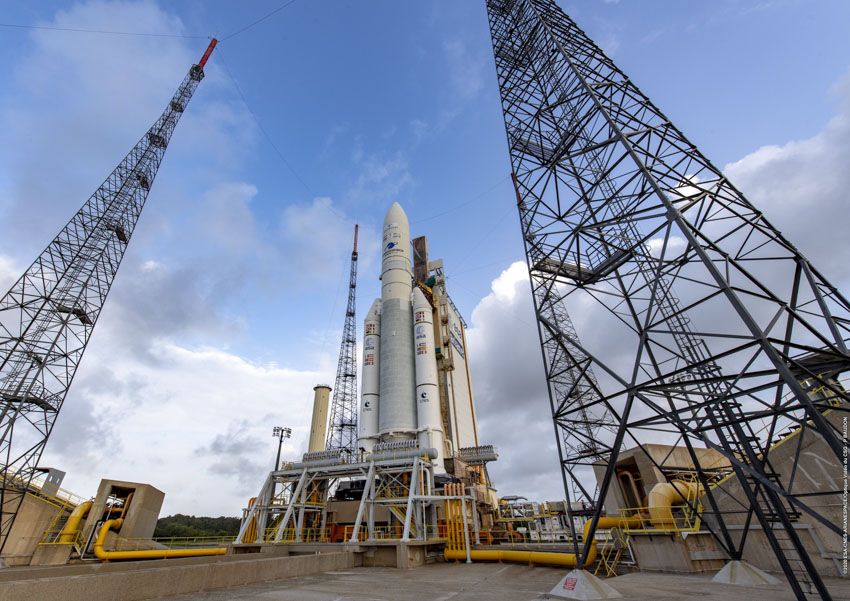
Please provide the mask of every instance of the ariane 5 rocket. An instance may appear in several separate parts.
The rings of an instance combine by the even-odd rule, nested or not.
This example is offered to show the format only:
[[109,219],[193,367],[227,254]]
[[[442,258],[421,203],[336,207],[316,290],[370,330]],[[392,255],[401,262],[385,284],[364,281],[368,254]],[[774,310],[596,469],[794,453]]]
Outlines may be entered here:
[[396,201],[389,209],[384,220],[382,242],[381,298],[375,300],[364,321],[364,346],[361,385],[361,401],[359,425],[359,446],[370,453],[377,442],[388,442],[417,439],[421,448],[435,448],[438,454],[435,465],[438,472],[445,472],[443,464],[444,446],[437,376],[432,307],[421,290],[413,285],[409,223],[403,208]]

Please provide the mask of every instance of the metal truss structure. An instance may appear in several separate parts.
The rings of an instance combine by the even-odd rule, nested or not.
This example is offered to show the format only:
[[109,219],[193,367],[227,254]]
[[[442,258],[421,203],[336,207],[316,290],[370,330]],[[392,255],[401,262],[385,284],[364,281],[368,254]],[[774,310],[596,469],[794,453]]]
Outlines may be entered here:
[[[305,454],[303,462],[286,464],[268,475],[254,503],[243,512],[243,520],[235,543],[314,543],[333,542],[327,525],[327,495],[341,480],[354,479],[365,480],[354,524],[345,534],[348,543],[393,539],[404,541],[438,539],[436,504],[445,500],[446,496],[436,495],[433,468],[429,460],[434,458],[434,453],[394,443],[385,443],[385,449],[378,448],[363,460],[348,461],[349,456],[339,450]],[[375,524],[375,509],[380,506],[387,508],[395,523],[379,530]]]
[[0,468],[0,551],[3,548],[92,333],[164,155],[173,131],[204,74],[204,66],[216,44],[213,39],[199,63],[192,66],[161,116],[5,295],[0,300]]
[[[593,532],[615,472],[618,454],[624,446],[661,440],[686,447],[705,495],[704,522],[731,558],[741,559],[748,530],[761,528],[798,598],[831,598],[793,526],[802,515],[841,536],[840,524],[824,499],[838,500],[841,490],[804,491],[796,468],[803,440],[816,440],[840,466],[845,443],[826,411],[847,412],[848,397],[837,376],[850,368],[850,303],[665,116],[552,0],[486,0],[515,188],[567,497],[576,492],[594,503]],[[698,449],[710,448],[724,455],[741,489],[739,501],[744,527],[733,536],[712,490],[714,473],[700,465]],[[769,453],[791,431],[797,432],[793,465],[773,466]],[[579,475],[592,462],[605,468],[598,491],[582,486]],[[592,323],[580,324],[588,344],[582,342],[566,310],[579,305]],[[586,558],[592,536],[583,545]]]
[[348,297],[334,389],[333,390],[330,424],[326,446],[327,450],[341,449],[353,456],[357,451],[357,370],[356,347],[357,336],[356,323],[356,287],[358,254],[357,249],[358,227],[355,223],[353,248],[351,258]]

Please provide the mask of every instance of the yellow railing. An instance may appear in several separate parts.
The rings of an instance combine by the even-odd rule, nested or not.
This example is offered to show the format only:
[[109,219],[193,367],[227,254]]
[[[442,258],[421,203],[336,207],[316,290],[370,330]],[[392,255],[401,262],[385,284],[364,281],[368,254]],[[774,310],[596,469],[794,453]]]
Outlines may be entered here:
[[[402,531],[400,527],[394,526],[380,526],[374,528],[374,536],[372,540],[397,540],[401,539]],[[361,525],[358,534],[358,541],[364,541],[369,540],[368,529],[365,525]],[[344,526],[344,541],[350,540],[354,530],[353,526]]]
[[[446,499],[444,506],[446,527],[447,550],[459,550],[465,548],[465,543],[463,517],[463,505],[460,499]],[[448,496],[459,496],[464,494],[463,484],[446,483],[444,490],[444,494]]]
[[43,484],[48,474],[40,474],[31,480],[29,490],[30,494],[35,493],[42,499],[51,498],[59,501],[59,505],[71,505],[75,506],[85,501],[86,499],[66,489],[60,487],[56,492],[50,494],[43,492]]
[[164,548],[171,549],[186,549],[216,547],[223,547],[233,542],[234,536],[213,536],[211,537],[166,537],[144,538],[121,538],[114,544],[115,550],[126,551],[132,551]]
[[617,527],[605,531],[605,535],[602,541],[597,542],[598,550],[598,561],[593,575],[605,577],[612,577],[617,575],[616,569],[621,558],[624,552],[628,547],[628,543],[629,535],[625,528]]
[[[331,528],[325,528],[302,528],[301,533],[301,542],[330,542]],[[294,527],[284,528],[281,538],[279,542],[296,542],[296,530]],[[266,528],[264,540],[268,542],[274,541],[277,533],[277,528]]]
[[694,532],[700,530],[702,505],[697,504],[697,511],[693,510],[687,505],[653,509],[654,519],[663,525],[655,525],[650,517],[649,507],[620,508],[619,513],[622,518],[629,518],[640,521],[639,525],[632,523],[623,527],[625,533],[680,532]]
[[[63,527],[52,525],[51,527],[45,530],[39,543],[39,545],[47,545],[72,544],[78,549],[82,547],[82,530],[78,530],[70,536],[73,537],[71,541],[67,541],[67,540],[60,542],[60,536],[62,536]],[[53,524],[57,523],[55,519]]]

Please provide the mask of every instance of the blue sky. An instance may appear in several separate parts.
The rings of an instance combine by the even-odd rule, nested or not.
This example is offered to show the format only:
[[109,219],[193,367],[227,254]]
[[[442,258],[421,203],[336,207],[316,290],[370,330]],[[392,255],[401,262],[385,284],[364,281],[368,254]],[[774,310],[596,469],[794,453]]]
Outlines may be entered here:
[[[483,440],[499,443],[503,458],[492,473],[503,493],[557,498],[557,468],[532,459],[550,451],[551,431],[540,386],[542,377],[522,270],[511,265],[523,258],[483,1],[298,1],[252,28],[220,43],[170,148],[45,459],[68,470],[68,485],[82,495],[92,494],[100,476],[151,481],[168,492],[166,510],[235,514],[275,455],[270,427],[289,424],[297,430],[286,451],[293,455],[303,447],[313,383],[332,380],[343,311],[351,228],[356,219],[362,226],[358,322],[378,292],[375,234],[390,203],[397,199],[407,210],[414,234],[428,234],[432,253],[445,259],[452,295],[472,327],[470,336]],[[846,242],[828,249],[816,239],[823,232],[841,240],[847,220],[826,224],[811,217],[846,210],[840,157],[846,157],[850,3],[794,1],[589,1],[560,3],[569,14],[716,164],[729,167],[744,191],[771,205],[766,212],[804,250],[832,265],[837,282],[845,282]],[[148,2],[6,3],[0,23],[195,36],[200,38],[124,36],[0,27],[0,116],[5,142],[0,151],[0,271],[5,286],[25,267],[155,119],[210,35],[226,36],[280,6],[281,2]],[[527,436],[509,436],[503,425],[520,418],[528,425]],[[526,384],[508,398],[499,377]],[[187,468],[197,475],[191,487],[181,482]],[[103,415],[118,416],[117,425],[103,425]]]

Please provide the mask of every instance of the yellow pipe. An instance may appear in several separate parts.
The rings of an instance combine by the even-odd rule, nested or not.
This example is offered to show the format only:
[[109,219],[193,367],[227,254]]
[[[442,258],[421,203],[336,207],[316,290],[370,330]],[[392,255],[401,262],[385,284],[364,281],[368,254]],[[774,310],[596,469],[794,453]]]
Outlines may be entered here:
[[672,514],[672,506],[685,503],[688,498],[696,499],[700,491],[700,484],[695,482],[691,483],[680,480],[674,480],[669,483],[658,483],[651,490],[648,496],[648,508],[652,525],[657,528],[669,527],[676,524]]
[[226,549],[219,547],[214,548],[180,549],[125,551],[107,551],[103,548],[107,534],[111,528],[119,529],[123,523],[123,518],[105,520],[100,530],[94,545],[94,553],[98,559],[110,561],[123,560],[157,559],[222,555],[226,553]]
[[91,500],[78,504],[71,513],[61,531],[57,543],[74,543],[76,535],[80,528],[81,521],[86,518],[93,504]]
[[[576,567],[577,561],[575,553],[563,553],[528,551],[502,550],[470,550],[470,559],[474,561],[501,561],[564,567]],[[640,517],[619,518],[611,517],[600,517],[596,528],[601,530],[622,526],[633,526],[638,527],[642,524]],[[467,557],[465,549],[446,549],[444,553],[447,560],[456,560],[465,561]],[[597,553],[597,546],[595,538],[591,544],[584,567],[589,568],[595,561]],[[583,530],[583,541],[588,539],[591,522],[590,520],[585,523]]]

